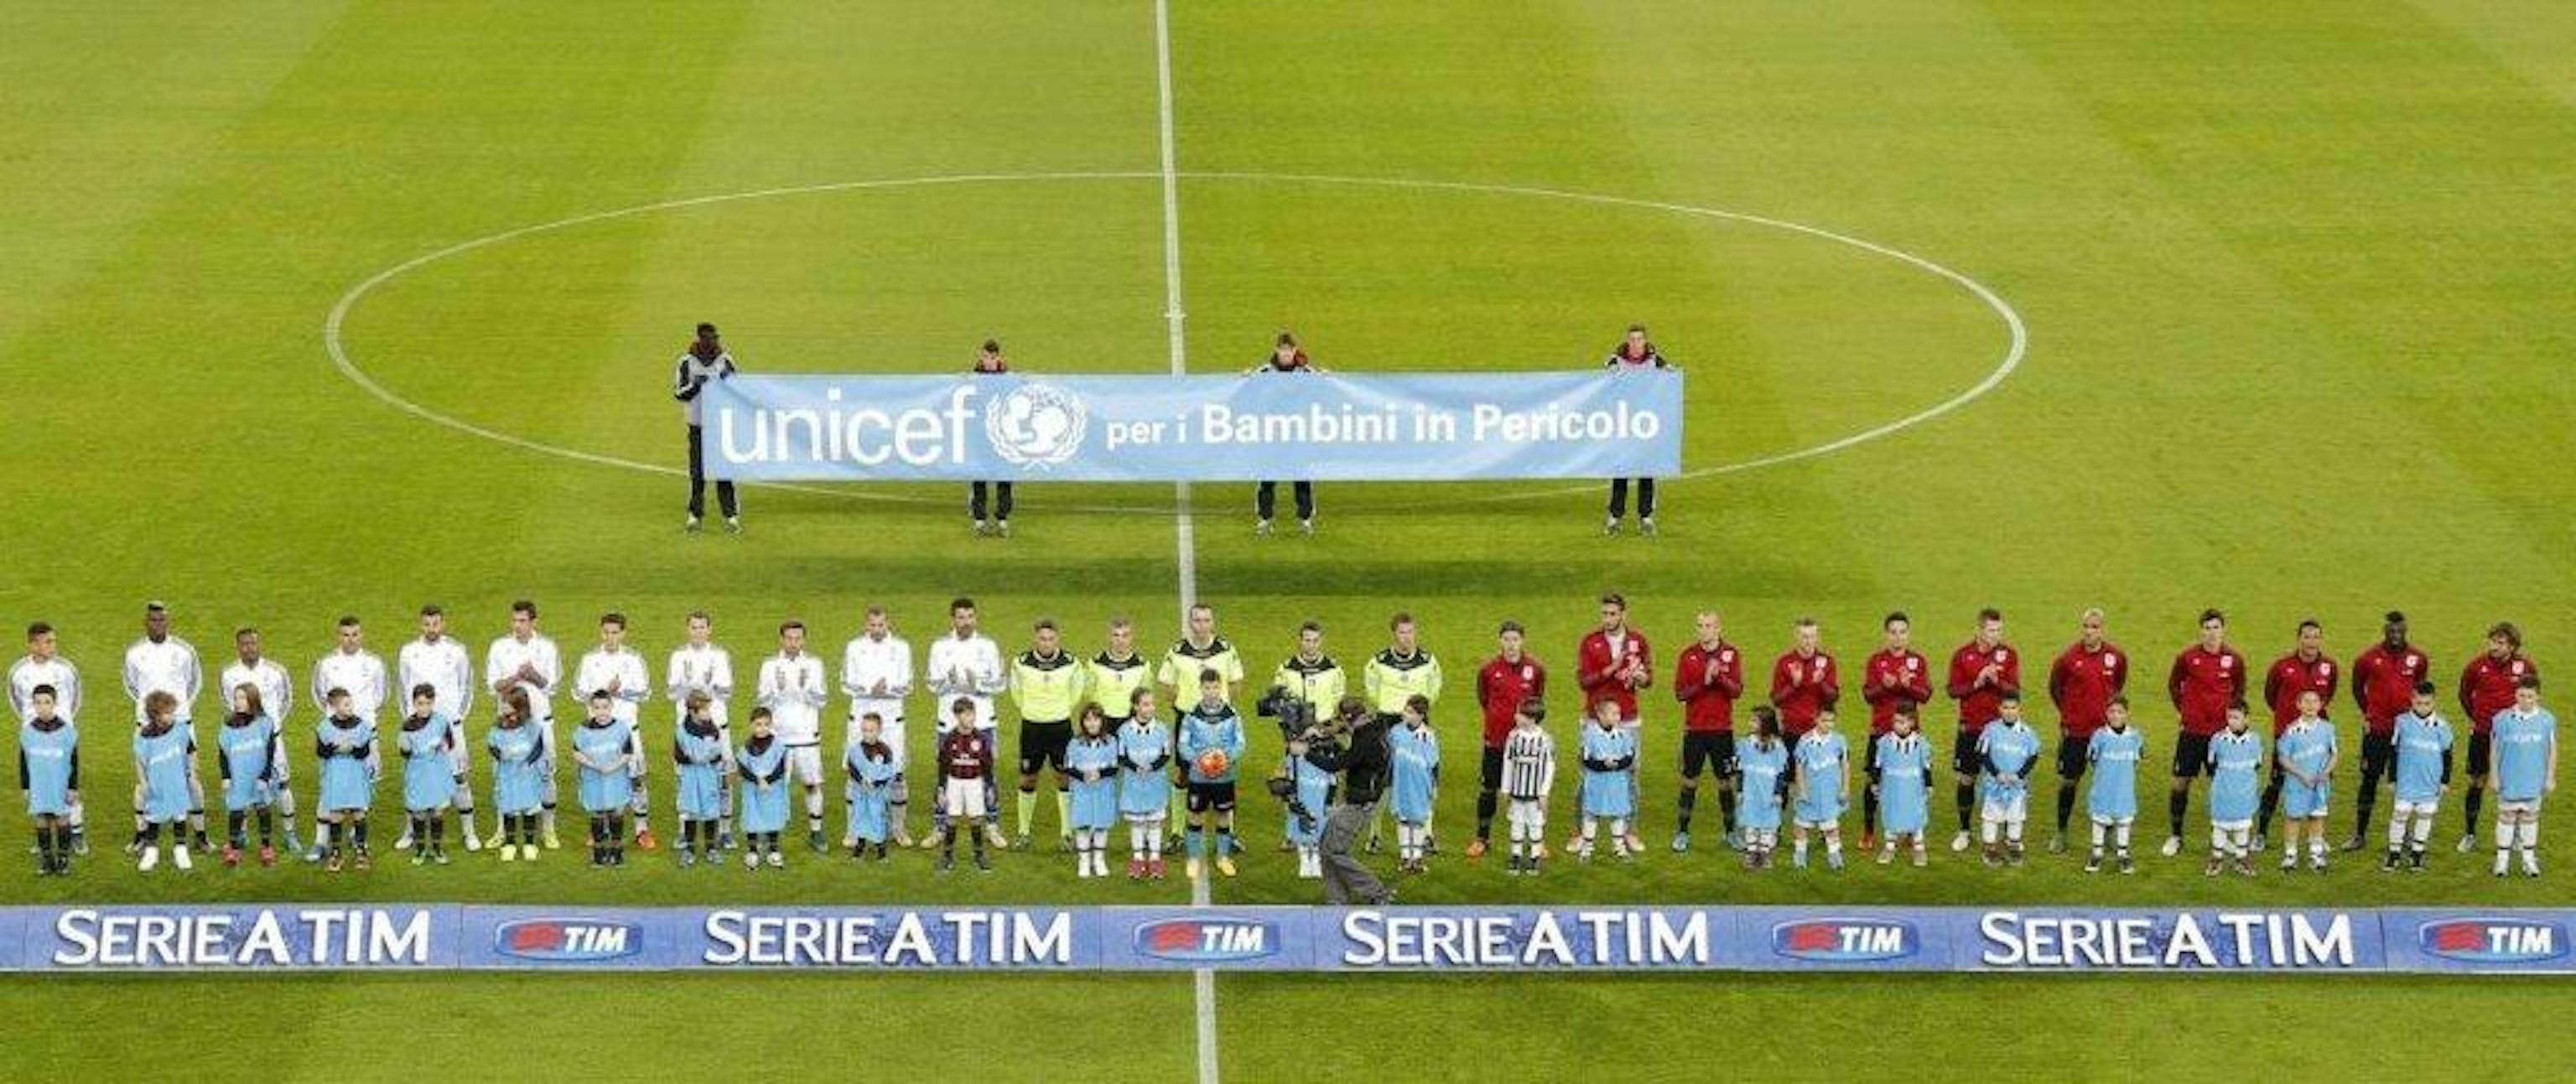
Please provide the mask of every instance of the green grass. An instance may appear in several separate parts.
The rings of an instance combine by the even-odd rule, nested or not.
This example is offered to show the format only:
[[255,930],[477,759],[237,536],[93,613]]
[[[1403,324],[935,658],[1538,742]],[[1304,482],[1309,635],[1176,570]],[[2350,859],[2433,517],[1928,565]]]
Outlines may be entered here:
[[[1931,258],[1994,287],[2029,322],[2030,355],[1991,396],[1889,438],[1786,466],[1669,482],[1661,540],[1597,538],[1597,492],[1546,485],[1326,486],[1322,537],[1253,540],[1240,487],[1198,487],[1197,585],[1261,673],[1312,615],[1355,664],[1394,608],[1412,609],[1452,673],[1444,839],[1471,823],[1469,677],[1498,619],[1518,617],[1564,680],[1596,591],[1622,589],[1667,658],[1705,607],[1760,659],[1807,613],[1854,665],[1886,609],[1907,608],[1936,658],[1989,603],[2043,659],[2099,604],[2151,687],[2202,605],[2225,605],[2258,664],[2313,614],[2343,659],[2398,605],[2447,678],[2497,617],[2521,622],[2544,669],[2565,668],[2575,502],[2563,282],[2576,160],[2576,16],[2546,4],[1857,2],[1804,9],[1672,2],[1232,5],[1181,1],[1172,16],[1181,169],[1548,187],[1752,213],[1828,228]],[[834,644],[878,601],[921,640],[952,593],[976,593],[1007,646],[1040,614],[1067,620],[1085,651],[1112,612],[1170,639],[1178,586],[1168,488],[1033,485],[1009,544],[968,544],[951,485],[750,494],[750,535],[681,539],[669,479],[546,457],[419,422],[340,378],[321,347],[322,317],[358,281],[443,245],[608,209],[763,188],[971,174],[1154,170],[1158,145],[1150,4],[485,4],[309,3],[22,10],[0,177],[0,361],[19,406],[0,434],[0,622],[53,621],[92,684],[90,793],[123,790],[115,672],[142,598],[163,597],[211,663],[234,625],[257,624],[301,679],[342,611],[362,615],[388,656],[421,601],[442,601],[478,649],[525,594],[575,655],[599,610],[625,609],[657,662],[687,610],[706,606],[741,662],[790,614]],[[1158,185],[1133,178],[920,185],[703,205],[541,232],[417,268],[366,296],[345,327],[351,359],[397,394],[472,423],[590,453],[669,463],[678,429],[661,384],[689,323],[712,318],[754,370],[913,372],[957,367],[991,334],[1031,371],[1156,371],[1165,365]],[[1347,370],[1589,366],[1625,322],[1644,319],[1692,376],[1688,464],[1704,468],[1812,446],[1934,404],[1983,377],[2005,352],[2002,325],[1965,291],[1868,253],[1737,222],[1521,195],[1192,176],[1180,184],[1190,367],[1247,367],[1283,325]],[[1789,1076],[1965,1075],[1972,1064],[2080,1076],[2236,1073],[2221,1047],[2147,1050],[2167,1022],[2226,1003],[2237,1042],[2361,1071],[2530,1076],[2566,1051],[2491,1024],[2503,995],[2545,1011],[2565,987],[2485,982],[1811,977],[1373,979],[1224,976],[1218,1006],[1228,1076],[1360,1075],[1401,1053],[1426,1074],[1519,1059],[1619,1076],[1679,1076],[1730,1051]],[[1157,1019],[1134,1056],[1156,1077],[1190,1072],[1186,979],[869,979],[903,1038],[869,1044],[817,978],[670,976],[644,989],[707,1005],[715,1034],[621,1039],[628,1061],[722,1073],[845,1032],[854,1055],[1023,1077],[1109,1014]],[[2108,881],[2048,859],[2025,868],[1749,875],[1710,851],[1511,881],[1453,858],[1405,888],[1408,900],[2211,904],[2567,903],[2561,879],[2496,886],[2447,853],[2433,874],[2206,883],[2174,862]],[[1178,901],[1186,887],[1077,883],[1051,855],[1010,855],[994,878],[941,882],[918,859],[866,873],[802,857],[788,877],[497,867],[139,877],[101,855],[68,882],[0,879],[0,902],[357,899],[608,902]],[[531,1074],[586,1055],[573,1006],[635,990],[634,978],[304,977],[259,986],[358,1022],[261,1076],[320,1076],[415,1004],[439,1005],[445,1059],[516,1023]],[[144,1014],[251,990],[220,979],[0,980],[8,1007],[59,1021],[0,1049],[5,1074],[204,1071],[220,1013]],[[1654,1046],[1677,1001],[1714,1020],[1794,1013],[1883,1024],[1881,1054],[1756,1028],[1702,1052]],[[2496,1060],[2470,1068],[2386,1043],[2368,1021],[2430,1011]],[[1023,1024],[1031,1042],[948,1048],[925,1035],[943,1000]],[[1267,851],[1274,811],[1254,807],[1254,859],[1219,901],[1308,900]],[[1401,1021],[1319,1061],[1300,1044],[1308,1020]],[[2009,1036],[1924,1007],[1972,999],[2018,1025]],[[1660,837],[1672,796],[1650,773],[1646,825]]]

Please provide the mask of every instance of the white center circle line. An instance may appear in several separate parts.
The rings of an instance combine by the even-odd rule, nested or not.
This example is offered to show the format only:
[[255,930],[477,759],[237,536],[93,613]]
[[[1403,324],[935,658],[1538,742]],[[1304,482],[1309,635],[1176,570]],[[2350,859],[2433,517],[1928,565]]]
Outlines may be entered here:
[[[1875,440],[1953,412],[1994,390],[2018,368],[2027,353],[2028,333],[2020,314],[1994,290],[1969,276],[1925,257],[1822,227],[1754,214],[1671,202],[1544,187],[1421,179],[1233,171],[1182,171],[1183,180],[1313,184],[1512,195],[1648,210],[1742,223],[1817,238],[1904,263],[1953,283],[1987,306],[2009,329],[2009,345],[1998,363],[1977,382],[1950,397],[1893,420],[1816,445],[1683,471],[1677,478],[1688,479],[1738,473],[1813,458]],[[847,181],[777,187],[670,200],[584,214],[503,231],[440,248],[386,268],[351,286],[332,306],[321,327],[326,352],[339,374],[382,402],[435,424],[520,449],[596,465],[685,478],[685,468],[560,446],[490,428],[407,399],[382,385],[353,360],[343,334],[348,316],[370,292],[403,275],[448,258],[525,237],[651,213],[777,197],[946,185],[1108,180],[1159,180],[1160,171],[1062,171],[966,174]],[[919,504],[950,504],[948,498],[771,482],[745,482],[763,488],[859,500]],[[1593,485],[1574,485],[1459,498],[1463,503],[1494,503],[1589,492]],[[1177,512],[1176,505],[1054,505],[1055,510],[1091,513]]]

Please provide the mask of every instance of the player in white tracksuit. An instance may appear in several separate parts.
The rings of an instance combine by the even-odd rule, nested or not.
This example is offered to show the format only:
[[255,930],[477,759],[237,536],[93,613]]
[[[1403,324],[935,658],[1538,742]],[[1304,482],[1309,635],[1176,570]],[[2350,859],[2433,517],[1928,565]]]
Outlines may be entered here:
[[849,642],[843,655],[842,686],[850,701],[847,747],[860,741],[860,721],[873,712],[880,721],[879,741],[891,749],[897,773],[889,795],[887,816],[890,839],[897,848],[913,844],[908,828],[908,784],[902,770],[908,755],[904,705],[914,685],[914,655],[910,643],[892,631],[890,618],[882,606],[869,606],[863,633]]
[[[676,726],[686,726],[690,693],[704,693],[709,698],[711,718],[724,749],[733,750],[729,727],[729,703],[734,691],[735,681],[728,651],[712,642],[712,618],[702,610],[687,616],[685,643],[670,654],[665,677],[667,695],[677,708]],[[719,792],[718,847],[733,849],[732,790],[734,775],[729,772],[717,772]]]
[[820,709],[828,697],[829,683],[822,659],[805,650],[806,628],[801,621],[789,620],[780,626],[780,651],[762,663],[757,688],[758,705],[770,709],[772,736],[784,747],[785,767],[804,787],[809,847],[818,854],[827,848],[823,830],[823,777],[820,751]]
[[219,676],[219,694],[229,704],[235,689],[246,684],[258,691],[264,711],[276,725],[270,752],[272,807],[285,824],[284,845],[287,854],[302,853],[303,847],[294,826],[295,807],[285,743],[286,727],[294,702],[293,681],[284,666],[264,656],[262,635],[255,629],[245,628],[236,633],[237,661],[226,666]]
[[[311,683],[312,702],[319,705],[327,704],[329,691],[336,688],[348,691],[351,711],[358,718],[373,726],[389,700],[388,675],[381,658],[364,649],[363,630],[356,616],[342,616],[336,624],[335,648],[315,661]],[[381,778],[382,750],[387,742],[370,743],[367,762],[370,781]],[[321,861],[324,833],[317,819],[314,849],[306,854],[309,861]],[[396,849],[409,849],[412,845],[408,821]],[[323,811],[314,810],[318,819]]]
[[469,853],[481,847],[475,826],[475,801],[470,779],[472,753],[477,747],[468,738],[466,724],[478,684],[470,654],[462,642],[446,635],[443,608],[428,604],[420,610],[418,637],[404,644],[397,654],[398,687],[407,698],[410,690],[426,684],[433,689],[433,712],[449,720],[455,739],[450,752],[456,788],[450,802],[459,817],[462,843]]
[[485,686],[495,694],[497,704],[506,703],[511,690],[523,691],[530,707],[527,724],[538,729],[544,752],[539,762],[542,789],[540,827],[547,850],[561,846],[556,821],[558,787],[554,768],[557,746],[551,697],[562,680],[561,657],[554,641],[538,633],[535,603],[521,600],[511,606],[511,632],[495,640],[487,650],[484,669]]
[[[601,645],[583,656],[578,664],[574,685],[577,695],[585,696],[603,691],[611,695],[612,718],[625,724],[640,748],[643,743],[639,710],[651,691],[649,669],[642,653],[626,645],[627,620],[622,613],[611,612],[600,618]],[[649,803],[645,779],[647,757],[637,756],[627,758],[629,781],[629,811],[634,815],[633,836],[641,850],[654,850],[657,846],[648,824]]]
[[[176,699],[175,719],[183,722],[193,719],[193,706],[201,691],[203,673],[198,654],[189,643],[171,632],[167,608],[156,600],[145,605],[144,636],[129,646],[124,658],[123,686],[135,705],[135,724],[139,729],[148,721],[144,703],[153,692],[167,692]],[[187,782],[190,789],[188,821],[197,851],[207,850],[202,784],[193,773]],[[135,790],[135,837],[128,853],[139,853],[145,826],[142,783],[138,780]]]

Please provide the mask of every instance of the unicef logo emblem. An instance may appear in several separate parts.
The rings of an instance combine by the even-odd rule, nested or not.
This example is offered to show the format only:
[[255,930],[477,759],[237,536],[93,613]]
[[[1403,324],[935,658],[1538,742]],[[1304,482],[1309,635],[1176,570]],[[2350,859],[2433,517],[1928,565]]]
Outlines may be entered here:
[[1017,466],[1045,468],[1066,462],[1079,452],[1087,427],[1087,409],[1079,398],[1061,388],[1041,383],[1026,383],[1015,386],[991,402],[985,413],[985,430],[994,450],[1004,461]]

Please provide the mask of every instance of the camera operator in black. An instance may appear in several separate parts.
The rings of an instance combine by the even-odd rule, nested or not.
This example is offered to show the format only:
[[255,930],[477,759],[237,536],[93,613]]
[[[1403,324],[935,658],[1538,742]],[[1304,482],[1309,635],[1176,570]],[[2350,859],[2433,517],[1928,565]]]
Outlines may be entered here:
[[1352,844],[1370,823],[1388,782],[1391,766],[1388,719],[1371,712],[1361,698],[1347,695],[1340,703],[1330,729],[1309,732],[1305,757],[1312,765],[1342,775],[1336,798],[1326,814],[1321,840],[1325,900],[1330,905],[1384,905],[1393,901],[1393,894],[1377,876],[1351,854]]

